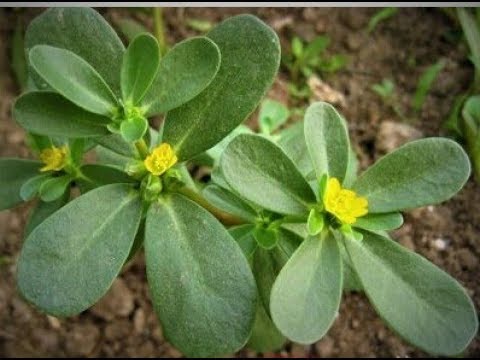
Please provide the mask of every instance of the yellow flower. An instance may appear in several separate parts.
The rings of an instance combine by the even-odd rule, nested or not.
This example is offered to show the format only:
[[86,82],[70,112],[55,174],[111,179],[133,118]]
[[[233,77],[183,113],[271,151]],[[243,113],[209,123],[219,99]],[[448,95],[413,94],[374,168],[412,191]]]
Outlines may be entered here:
[[40,170],[41,172],[50,171],[52,170],[57,171],[62,170],[65,166],[67,162],[67,156],[69,151],[68,146],[63,146],[59,148],[53,146],[50,148],[44,149],[40,154],[40,159],[45,165]]
[[176,164],[178,160],[171,146],[167,143],[163,143],[156,147],[149,156],[147,156],[144,162],[146,169],[151,173],[157,176],[161,175],[170,168]]
[[332,214],[342,222],[350,225],[355,223],[358,217],[365,216],[368,212],[368,202],[366,198],[358,196],[354,191],[342,188],[337,178],[329,178],[328,180],[324,197],[324,204],[327,212]]

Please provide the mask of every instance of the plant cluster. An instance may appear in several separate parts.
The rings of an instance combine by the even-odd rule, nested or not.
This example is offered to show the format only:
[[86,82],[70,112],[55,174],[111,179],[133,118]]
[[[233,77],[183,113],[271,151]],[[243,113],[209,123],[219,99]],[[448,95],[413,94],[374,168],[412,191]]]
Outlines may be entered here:
[[[337,315],[343,291],[363,291],[388,325],[407,341],[432,354],[453,355],[463,351],[477,332],[477,316],[471,300],[457,281],[422,257],[407,250],[388,237],[387,231],[403,225],[402,211],[447,200],[462,188],[471,172],[465,151],[451,139],[433,138],[414,141],[389,154],[357,177],[357,160],[350,144],[346,121],[331,105],[321,102],[309,105],[303,122],[279,131],[288,117],[288,110],[267,99],[260,110],[260,135],[239,125],[252,113],[272,83],[280,63],[280,49],[277,35],[259,19],[249,15],[234,16],[217,25],[204,36],[183,40],[161,57],[157,40],[147,33],[136,36],[126,50],[114,31],[98,13],[88,8],[56,8],[45,11],[28,26],[25,42],[31,88],[14,102],[13,117],[26,131],[37,160],[0,159],[0,210],[36,197],[40,199],[31,214],[17,267],[18,288],[23,297],[42,312],[61,317],[76,315],[92,306],[105,294],[126,263],[143,247],[152,301],[167,340],[188,356],[216,356],[236,351],[246,345],[263,352],[280,348],[287,339],[308,345],[324,337]],[[185,164],[201,161],[212,166],[211,181],[202,187],[193,181]],[[161,129],[152,129],[148,119],[164,113]],[[85,153],[95,151],[97,163],[85,163]],[[72,196],[72,188],[79,189],[80,196]]]

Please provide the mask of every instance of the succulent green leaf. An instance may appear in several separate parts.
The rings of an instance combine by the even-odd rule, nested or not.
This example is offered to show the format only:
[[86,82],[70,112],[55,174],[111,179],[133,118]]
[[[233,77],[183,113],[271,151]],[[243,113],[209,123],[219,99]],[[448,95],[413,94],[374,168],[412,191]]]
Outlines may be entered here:
[[270,249],[274,248],[277,244],[278,240],[278,236],[276,231],[267,227],[261,226],[257,226],[254,230],[253,234],[258,246],[264,249]]
[[250,205],[240,198],[228,190],[224,189],[217,185],[213,184],[204,188],[203,192],[203,196],[211,203],[218,208],[226,212],[237,216],[243,219],[251,222],[255,222],[257,215],[256,211]]
[[353,185],[353,190],[368,199],[369,213],[379,213],[399,211],[442,202],[450,198],[461,189],[466,182],[470,174],[470,162],[462,147],[452,140],[441,138],[429,138],[410,142],[383,157],[361,175]]
[[247,259],[251,259],[257,248],[257,244],[255,239],[253,235],[253,231],[255,227],[253,224],[246,224],[232,227],[227,230],[240,247],[242,251]]
[[30,50],[29,56],[30,62],[37,73],[54,89],[70,101],[82,108],[88,111],[102,115],[110,116],[115,110],[118,105],[117,99],[99,73],[86,61],[71,51],[46,45],[37,45]]
[[125,141],[130,142],[134,142],[140,140],[144,136],[148,129],[148,121],[144,117],[138,116],[140,117],[134,117],[130,119],[127,119],[122,122],[120,126],[120,131],[122,136]]
[[263,134],[270,134],[276,130],[285,123],[289,116],[289,112],[287,107],[283,104],[277,101],[269,99],[267,99],[262,102],[260,109],[259,116],[259,120],[258,120],[260,129]]
[[279,134],[279,138],[277,144],[294,163],[304,177],[314,172],[312,162],[306,144],[304,132],[304,122],[302,121],[294,124],[281,131]]
[[182,106],[168,113],[166,117],[164,132],[164,140],[172,145],[180,161],[189,159],[210,148],[217,143],[242,122],[252,113],[271,85],[279,67],[280,55],[280,49],[278,37],[273,30],[257,18],[251,15],[240,15],[228,19],[213,28],[207,36],[218,45],[222,56],[220,69],[212,82],[201,94]]
[[139,103],[150,87],[156,76],[160,62],[160,51],[156,38],[149,34],[139,34],[129,45],[124,55],[122,64],[121,75],[122,96],[125,103],[135,105]]
[[208,212],[193,202],[177,194],[173,194],[152,204],[147,214],[145,244],[147,274],[155,310],[159,317],[166,339],[187,356],[205,357],[231,353],[244,346],[250,334],[254,322],[256,294],[255,283],[246,258],[237,244],[221,224]]
[[[120,74],[123,55],[125,50],[121,41],[113,29],[103,17],[95,10],[85,7],[69,7],[65,8],[52,8],[45,11],[29,24],[25,38],[27,55],[35,45],[48,45],[72,51],[86,61],[99,73],[116,95],[120,96]],[[45,89],[46,84],[40,80],[40,89]]]
[[246,347],[261,353],[277,351],[281,349],[285,343],[286,339],[275,326],[262,304],[258,301],[256,311],[255,320],[251,336],[246,346]]
[[81,138],[105,135],[109,133],[106,127],[110,120],[106,117],[88,112],[72,103],[59,94],[45,91],[26,93],[17,99],[13,108],[13,115],[15,119],[23,128],[36,134],[52,136]]
[[123,139],[121,135],[117,134],[106,135],[108,136],[99,137],[94,139],[97,143],[106,148],[118,154],[122,155],[126,157],[134,157],[136,153],[136,150],[133,144],[127,142]]
[[24,238],[27,238],[34,229],[39,225],[47,218],[62,207],[67,203],[70,197],[70,191],[66,191],[62,196],[57,199],[52,201],[46,202],[39,200],[35,207],[32,210],[29,216],[27,223],[25,227]]
[[43,182],[42,183],[39,189],[39,194],[42,201],[47,202],[51,201],[56,200],[62,196],[66,192],[67,188],[74,178],[74,177],[68,174],[63,176],[53,177]]
[[306,143],[317,177],[320,178],[324,173],[331,177],[336,177],[342,182],[346,174],[349,161],[350,147],[347,127],[345,121],[332,105],[324,102],[318,102],[309,106],[305,114],[304,127]]
[[323,212],[320,212],[313,208],[310,212],[308,217],[307,224],[308,235],[313,236],[317,235],[323,230],[325,221],[324,218]]
[[28,201],[32,199],[36,196],[39,189],[43,183],[47,180],[51,178],[51,173],[43,173],[30,178],[25,182],[24,182],[20,189],[20,196],[23,201]]
[[86,191],[90,190],[94,188],[114,183],[133,183],[136,181],[127,174],[119,169],[113,166],[97,164],[86,164],[81,167],[82,174],[89,180],[83,180],[82,189]]
[[23,202],[20,192],[22,185],[31,178],[39,174],[39,170],[41,166],[41,162],[21,159],[12,159],[4,158],[0,160],[0,211],[6,209],[13,207],[22,202]]
[[477,333],[478,323],[474,306],[466,292],[457,281],[425,259],[389,239],[374,233],[363,231],[364,239],[360,241],[350,238],[345,238],[345,246],[366,293],[378,313],[390,327],[407,341],[431,354],[442,355],[456,355],[463,351]]
[[[205,37],[195,37],[183,41],[175,45],[162,59],[160,63],[156,78],[141,103],[141,107],[146,111],[146,115],[150,116],[166,112],[188,102],[202,92],[212,81],[217,73],[220,66],[221,56],[218,46],[211,40]],[[207,106],[202,107],[204,110]]]
[[266,139],[257,135],[241,134],[231,141],[225,150],[220,162],[221,170],[226,180],[232,189],[244,198],[261,207],[281,214],[306,215],[309,203],[315,203],[315,196],[311,188],[292,162],[278,146]]
[[114,184],[98,188],[77,198],[54,213],[34,229],[27,238],[20,254],[17,271],[18,287],[23,297],[43,312],[56,316],[70,316],[78,314],[91,306],[105,294],[120,271],[130,251],[141,218],[142,206],[138,193],[129,185],[121,184]]
[[356,222],[352,226],[354,227],[372,231],[386,230],[393,230],[399,228],[403,223],[403,218],[402,214],[397,212],[397,213],[368,214],[359,218],[357,218]]
[[325,335],[337,315],[340,303],[342,291],[342,268],[340,252],[336,239],[328,230],[317,236],[306,238],[280,272],[272,288],[270,303],[270,311],[274,322],[283,335],[296,342],[304,344],[309,344],[317,341]]

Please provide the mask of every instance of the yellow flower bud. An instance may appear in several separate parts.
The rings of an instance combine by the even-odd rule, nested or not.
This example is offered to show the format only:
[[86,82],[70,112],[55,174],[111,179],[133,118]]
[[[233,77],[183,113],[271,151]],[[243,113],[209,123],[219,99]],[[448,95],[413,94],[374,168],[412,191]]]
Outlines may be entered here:
[[53,146],[50,148],[44,149],[40,154],[40,159],[45,165],[40,170],[41,172],[52,171],[58,171],[62,170],[65,166],[67,162],[67,156],[69,151],[68,146],[63,146],[59,148]]
[[147,170],[154,175],[158,176],[161,175],[177,163],[178,160],[171,146],[167,143],[162,143],[153,150],[150,155],[145,158],[144,163]]
[[366,198],[360,197],[353,191],[342,188],[337,178],[329,178],[328,180],[324,197],[324,204],[326,211],[332,214],[343,223],[351,225],[355,223],[358,218],[367,214],[368,212],[368,202]]

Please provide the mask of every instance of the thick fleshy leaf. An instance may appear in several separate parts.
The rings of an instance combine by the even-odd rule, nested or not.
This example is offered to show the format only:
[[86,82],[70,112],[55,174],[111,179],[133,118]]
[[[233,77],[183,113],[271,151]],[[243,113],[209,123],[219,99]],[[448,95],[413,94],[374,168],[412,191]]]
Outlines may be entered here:
[[318,102],[310,105],[305,114],[304,127],[306,143],[316,174],[318,179],[326,174],[330,177],[337,177],[341,183],[346,174],[349,160],[349,154],[350,148],[347,125],[341,116],[332,105],[324,102]]
[[298,122],[291,126],[280,132],[278,141],[277,142],[278,146],[282,149],[293,162],[300,171],[304,177],[305,177],[315,171],[314,170],[306,144],[304,132],[304,122]]
[[226,180],[233,190],[249,201],[269,210],[283,214],[304,215],[308,214],[308,204],[316,201],[315,196],[310,187],[292,162],[279,147],[265,138],[255,135],[241,134],[231,141],[224,152],[220,162],[221,170]]
[[208,37],[216,43],[220,49],[221,55],[221,66],[212,83],[198,96],[189,102],[167,114],[164,129],[164,140],[172,145],[180,160],[187,160],[208,149],[217,143],[242,122],[252,113],[272,83],[278,69],[280,60],[280,48],[278,38],[274,31],[257,18],[251,15],[240,15],[228,19],[218,25],[208,33]]
[[474,306],[466,292],[457,281],[425,259],[389,239],[363,230],[363,241],[345,238],[345,245],[351,260],[367,295],[379,314],[393,330],[410,343],[432,354],[443,355],[456,355],[463,351],[477,333],[478,323]]
[[83,59],[71,51],[46,45],[38,45],[31,49],[29,55],[30,63],[38,74],[54,89],[70,101],[82,108],[88,111],[102,115],[112,115],[118,104],[115,96],[106,83],[94,68]]
[[258,120],[260,131],[264,134],[269,135],[276,130],[285,123],[289,116],[289,111],[287,107],[282,103],[271,99],[267,99],[262,102],[259,113]]
[[23,297],[44,312],[56,316],[70,316],[78,314],[92,305],[105,294],[120,271],[130,251],[142,215],[142,205],[137,192],[129,185],[114,184],[99,188],[75,199],[50,216],[33,230],[26,240],[21,252],[17,269],[18,287]]
[[[120,74],[123,55],[125,50],[121,41],[113,29],[103,17],[93,9],[85,7],[69,7],[65,8],[52,8],[45,11],[31,22],[27,29],[25,40],[27,54],[36,45],[42,44],[70,50],[88,62],[101,76],[115,93],[120,97]],[[42,80],[43,85],[38,87],[43,90],[46,85]]]
[[217,73],[220,66],[221,56],[218,46],[212,41],[205,37],[197,37],[182,41],[174,46],[161,60],[156,78],[141,103],[142,108],[146,111],[147,116],[163,113],[180,106],[192,99],[204,90],[212,81]]
[[121,77],[122,95],[124,102],[128,104],[137,105],[151,86],[157,74],[160,61],[160,51],[156,38],[149,34],[141,34],[134,39],[129,45],[127,50],[124,55],[121,73]]
[[176,193],[152,204],[147,214],[145,244],[147,274],[155,310],[159,317],[166,339],[188,356],[206,357],[230,353],[239,350],[247,341],[254,321],[256,295],[255,282],[247,261],[240,248],[221,224],[208,212],[193,202]]
[[256,241],[253,235],[253,231],[255,227],[253,224],[247,224],[241,225],[227,229],[230,234],[235,240],[242,250],[247,259],[251,259],[257,247]]
[[445,138],[429,138],[414,141],[406,144],[382,158],[361,175],[353,185],[353,189],[359,194],[367,198],[369,203],[369,213],[379,213],[399,211],[442,202],[450,198],[462,188],[470,174],[470,163],[468,157],[460,145],[453,141]]
[[137,152],[134,145],[126,142],[121,135],[117,134],[112,134],[106,136],[95,138],[96,142],[106,148],[118,154],[122,155],[126,157],[134,157]]
[[351,188],[352,184],[356,181],[358,171],[359,163],[356,152],[351,148],[350,149],[350,153],[349,160],[346,171],[345,177],[343,181],[343,187],[347,188]]
[[74,177],[68,174],[63,176],[53,177],[43,182],[39,189],[39,193],[41,200],[47,202],[56,200],[60,198],[66,191],[69,186],[69,184],[73,181]]
[[332,324],[338,312],[342,291],[342,272],[340,252],[335,238],[328,230],[315,237],[307,237],[280,272],[272,288],[270,304],[270,309],[273,321],[282,333],[293,341],[305,344],[309,344],[319,340],[324,336]]
[[24,201],[23,200],[20,194],[20,190],[23,184],[32,177],[38,175],[41,164],[40,162],[21,159],[9,159],[5,158],[0,160],[0,210],[8,209]]
[[42,173],[30,178],[24,182],[20,189],[20,196],[24,201],[28,201],[32,199],[36,196],[39,189],[43,183],[47,180],[51,178],[51,173]]
[[24,238],[27,238],[31,232],[47,218],[62,207],[68,202],[70,195],[70,191],[66,191],[62,196],[57,199],[53,201],[46,202],[39,200],[36,206],[32,210],[29,216],[27,223],[25,227]]
[[210,202],[215,206],[224,211],[242,218],[243,219],[251,222],[255,222],[257,217],[257,212],[250,205],[234,194],[228,190],[224,189],[217,185],[212,184],[204,188],[203,192],[203,196]]
[[142,117],[133,117],[135,118],[125,120],[121,123],[120,127],[120,131],[122,136],[124,140],[130,143],[140,140],[144,136],[148,129],[148,122],[146,118]]
[[134,183],[135,180],[119,169],[113,166],[108,165],[94,164],[86,164],[81,167],[81,170],[86,179],[79,179],[79,184],[82,192],[86,192],[98,187],[110,184],[117,183]]
[[246,346],[246,347],[261,353],[277,351],[281,349],[287,340],[280,332],[272,321],[261,303],[257,303],[257,308],[254,325],[251,336]]
[[77,106],[57,93],[43,91],[41,92],[30,92],[23,95],[16,100],[13,109],[13,115],[15,119],[23,128],[36,134],[51,136],[80,138],[106,135],[109,133],[106,127],[110,120],[106,117],[89,112]]
[[361,228],[367,230],[375,231],[382,230],[393,230],[399,228],[403,223],[403,218],[402,214],[398,213],[386,213],[382,214],[368,214],[365,216],[358,218],[352,226],[357,228]]

